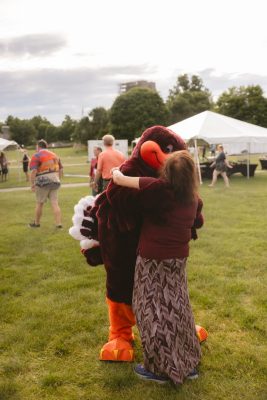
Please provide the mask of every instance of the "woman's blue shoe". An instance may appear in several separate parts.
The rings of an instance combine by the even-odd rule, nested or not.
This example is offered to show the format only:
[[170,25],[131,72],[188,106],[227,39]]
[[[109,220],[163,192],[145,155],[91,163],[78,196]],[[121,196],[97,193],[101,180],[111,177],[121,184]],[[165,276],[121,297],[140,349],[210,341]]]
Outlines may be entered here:
[[150,381],[156,382],[160,384],[164,384],[170,381],[165,377],[159,376],[151,372],[146,370],[143,365],[139,364],[134,367],[134,371],[138,376],[140,378],[145,380]]
[[195,369],[194,369],[187,375],[187,379],[194,380],[192,379],[197,379],[199,375],[198,374],[197,370]]

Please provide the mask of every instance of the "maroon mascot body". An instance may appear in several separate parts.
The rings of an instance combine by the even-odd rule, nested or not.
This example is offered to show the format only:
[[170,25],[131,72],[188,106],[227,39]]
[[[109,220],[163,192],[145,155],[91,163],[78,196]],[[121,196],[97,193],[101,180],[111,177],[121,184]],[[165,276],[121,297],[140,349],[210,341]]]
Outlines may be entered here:
[[[125,361],[133,361],[133,350],[131,344],[133,338],[132,327],[135,323],[134,315],[131,309],[134,274],[137,252],[137,248],[142,220],[142,215],[138,203],[139,190],[121,187],[111,182],[106,190],[98,197],[93,208],[89,210],[89,216],[93,218],[94,223],[86,221],[84,228],[80,231],[85,236],[99,241],[100,247],[83,251],[89,265],[104,264],[107,275],[106,285],[110,327],[109,334],[109,340],[102,349],[100,355],[100,360]],[[154,126],[144,132],[135,148],[131,157],[123,163],[120,169],[127,176],[154,177],[158,176],[158,171],[169,153],[180,150],[184,150],[186,146],[182,139],[167,128],[160,126]],[[169,199],[162,199],[163,202]]]

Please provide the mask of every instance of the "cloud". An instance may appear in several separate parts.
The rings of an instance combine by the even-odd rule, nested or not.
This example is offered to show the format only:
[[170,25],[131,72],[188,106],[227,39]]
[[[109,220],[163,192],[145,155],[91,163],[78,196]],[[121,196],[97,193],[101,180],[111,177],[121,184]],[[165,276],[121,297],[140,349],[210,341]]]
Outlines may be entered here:
[[[267,93],[267,75],[263,75],[248,73],[237,73],[233,72],[225,73],[218,73],[214,68],[208,68],[203,70],[195,71],[189,72],[191,71],[186,72],[190,76],[194,74],[200,76],[203,81],[204,86],[208,88],[212,94],[215,100],[225,91],[229,88],[234,86],[238,87],[241,86],[256,85],[260,85],[265,93]],[[171,89],[175,86],[176,82],[178,76],[185,73],[185,71],[181,70],[176,70],[168,79],[160,80],[156,82],[157,86],[165,100],[168,96],[170,88]]]
[[[57,69],[45,69],[26,71],[0,71],[0,86],[1,90],[0,103],[0,121],[4,121],[9,114],[22,118],[28,118],[40,114],[56,124],[60,124],[66,114],[77,119],[81,118],[83,108],[85,113],[96,107],[110,108],[119,93],[119,84],[123,82],[141,79],[154,80],[153,76],[158,75],[155,67],[146,64],[136,65],[115,66],[98,68],[79,68],[71,70]],[[215,99],[224,91],[233,86],[260,85],[267,93],[267,77],[255,74],[243,74],[227,73],[219,75],[213,68],[198,71],[188,71],[188,75],[197,74],[203,79],[204,84],[212,93]],[[183,72],[176,69],[176,75],[163,79],[157,78],[155,82],[161,96],[166,99],[169,91],[174,85],[178,76]]]
[[143,77],[151,73],[151,68],[145,64],[137,66],[123,66],[105,67],[96,69],[92,68],[83,68],[71,70],[53,69],[47,69],[27,71],[17,71],[13,72],[5,71],[0,72],[0,85],[1,89],[0,104],[0,120],[2,121],[10,114],[22,118],[29,118],[39,113],[55,123],[60,123],[66,114],[70,115],[74,118],[80,118],[82,108],[87,111],[99,106],[109,108],[112,104],[119,93],[119,84],[123,82],[135,79],[139,76]]
[[267,75],[261,75],[249,73],[229,73],[219,74],[213,69],[205,69],[198,73],[201,77],[206,87],[213,93],[214,97],[217,97],[229,88],[234,86],[239,87],[239,86],[260,85],[265,93],[267,93]]
[[65,47],[67,43],[63,35],[59,34],[30,34],[22,36],[2,39],[0,39],[0,56],[14,57],[19,56],[26,56],[41,57],[49,55]]

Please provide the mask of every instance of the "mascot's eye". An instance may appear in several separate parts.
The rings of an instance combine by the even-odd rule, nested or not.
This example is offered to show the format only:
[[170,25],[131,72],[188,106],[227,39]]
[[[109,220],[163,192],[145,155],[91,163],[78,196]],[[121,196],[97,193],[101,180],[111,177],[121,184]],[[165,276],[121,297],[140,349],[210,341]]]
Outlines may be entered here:
[[171,153],[173,150],[173,145],[169,144],[170,145],[166,146],[165,151],[165,153]]

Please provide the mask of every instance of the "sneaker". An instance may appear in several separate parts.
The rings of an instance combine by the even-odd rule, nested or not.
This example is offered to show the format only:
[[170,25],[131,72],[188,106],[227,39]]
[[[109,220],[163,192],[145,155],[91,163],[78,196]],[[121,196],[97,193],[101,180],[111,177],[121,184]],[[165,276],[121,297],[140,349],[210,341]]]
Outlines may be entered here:
[[194,369],[187,375],[187,379],[193,380],[198,378],[199,374],[198,376],[198,373],[196,369]]
[[134,367],[134,371],[138,376],[140,378],[148,381],[152,381],[156,382],[160,384],[164,384],[168,382],[169,381],[167,378],[160,376],[157,375],[151,372],[146,370],[143,365],[139,364]]
[[56,225],[57,230],[58,229],[62,229],[64,227],[61,225]]
[[29,223],[29,225],[28,226],[32,228],[39,228],[40,226],[40,224],[36,224],[34,221],[33,223]]

